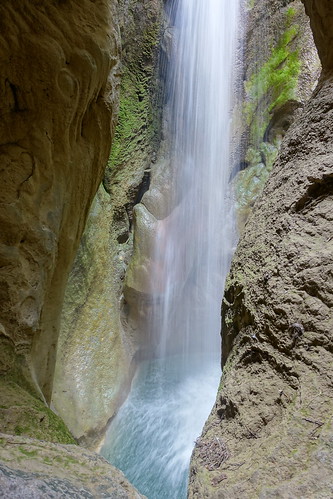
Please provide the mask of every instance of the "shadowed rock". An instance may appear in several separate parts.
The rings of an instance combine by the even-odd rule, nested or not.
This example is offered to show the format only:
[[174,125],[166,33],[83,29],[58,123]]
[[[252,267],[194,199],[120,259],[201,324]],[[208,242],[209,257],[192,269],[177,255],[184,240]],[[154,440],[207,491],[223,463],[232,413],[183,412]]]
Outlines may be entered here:
[[3,0],[0,7],[0,114],[0,178],[1,182],[0,211],[0,374],[22,380],[22,373],[31,386],[37,386],[48,402],[50,399],[61,308],[67,276],[81,236],[90,204],[101,180],[110,149],[114,112],[117,108],[118,35],[114,20],[112,2],[103,0],[93,3],[87,0],[60,2],[55,0],[38,2]]

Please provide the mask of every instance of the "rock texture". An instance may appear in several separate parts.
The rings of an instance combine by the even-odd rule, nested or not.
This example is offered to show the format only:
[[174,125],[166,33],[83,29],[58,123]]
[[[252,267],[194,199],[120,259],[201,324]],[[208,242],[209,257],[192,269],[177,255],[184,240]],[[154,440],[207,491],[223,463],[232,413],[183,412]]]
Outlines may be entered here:
[[314,36],[315,41],[323,67],[329,69],[333,67],[333,49],[332,44],[333,36],[332,32],[333,14],[333,6],[329,0],[302,0],[304,4],[306,12],[310,16],[310,21]]
[[120,316],[121,305],[120,298],[122,277],[126,263],[126,252],[117,246],[116,233],[112,231],[113,212],[108,193],[101,186],[93,204],[66,291],[61,330],[59,342],[52,402],[76,438],[83,440],[86,444],[93,445],[101,439],[101,432],[127,392],[130,381],[131,362],[134,351],[133,345],[124,333]]
[[160,32],[162,5],[161,0],[120,0],[118,4],[117,13],[121,32],[122,54],[119,116],[111,153],[102,184],[95,199],[66,290],[52,402],[75,436],[88,445],[94,446],[100,439],[106,425],[127,393],[133,372],[132,360],[136,350],[135,338],[126,323],[126,308],[122,297],[124,276],[133,246],[133,206],[138,202],[149,185],[151,160],[159,139],[158,112],[156,96],[158,47]]
[[[328,34],[322,46],[317,40],[323,65],[323,74],[313,96],[287,134],[282,144],[281,153],[263,192],[247,222],[228,277],[223,304],[223,360],[224,372],[215,407],[196,446],[192,460],[189,497],[230,498],[328,498],[333,496],[333,433],[332,419],[333,399],[333,355],[332,340],[333,318],[333,266],[332,262],[333,240],[332,210],[333,206],[333,113],[333,69],[325,47],[329,47],[331,5],[322,2],[305,2],[309,14],[317,13],[311,20],[316,40]],[[318,11],[323,18],[318,22]]]
[[289,1],[279,0],[261,0],[253,2],[243,2],[240,39],[236,60],[236,97],[234,107],[234,142],[232,156],[234,182],[237,204],[238,226],[242,229],[256,199],[260,195],[278,154],[282,139],[291,124],[309,98],[317,82],[320,72],[320,64],[309,23],[300,0]]
[[27,1],[2,0],[0,7],[0,180],[0,426],[0,496],[8,498],[89,498],[102,497],[141,498],[122,475],[98,455],[73,445],[62,445],[50,442],[76,443],[60,418],[46,406],[51,394],[62,301],[68,274],[82,234],[89,209],[102,178],[108,158],[118,103],[119,53],[119,35],[113,0]]
[[129,483],[121,472],[113,467],[100,456],[78,447],[71,445],[57,445],[22,437],[18,437],[0,434],[0,445],[2,460],[0,464],[0,487],[1,495],[7,499],[37,499],[52,498],[57,499],[68,497],[75,499],[90,498],[102,498],[137,499],[144,498]]
[[[29,426],[29,418],[33,416],[33,410],[26,402],[31,394],[50,401],[62,302],[69,271],[81,237],[90,205],[100,183],[109,154],[118,96],[119,35],[114,14],[114,3],[107,1],[71,0],[63,3],[56,0],[35,2],[4,0],[0,6],[0,110],[1,114],[0,135],[0,183],[0,381],[3,403],[0,409],[0,419],[4,422],[6,431],[15,430],[18,419],[21,433],[33,435],[37,425]],[[22,424],[23,412],[27,415],[26,424]],[[42,409],[43,401],[36,414]]]

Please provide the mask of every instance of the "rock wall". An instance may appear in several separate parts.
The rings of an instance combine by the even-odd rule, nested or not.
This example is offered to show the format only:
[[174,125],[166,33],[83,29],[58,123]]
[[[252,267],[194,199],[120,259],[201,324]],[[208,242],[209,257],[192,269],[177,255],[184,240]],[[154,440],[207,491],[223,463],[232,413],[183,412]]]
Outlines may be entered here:
[[15,432],[18,407],[27,415],[26,424],[19,425],[19,433],[34,434],[35,428],[29,427],[29,415],[38,424],[33,411],[22,394],[22,390],[27,389],[33,394],[50,401],[62,302],[69,271],[80,240],[91,203],[102,177],[109,153],[118,97],[117,93],[119,66],[119,35],[114,12],[114,3],[104,0],[92,3],[88,0],[71,0],[63,3],[55,0],[37,2],[4,0],[0,6],[0,107],[1,111],[0,140],[1,157],[0,232],[0,379],[3,404],[0,411],[0,418],[8,432]]
[[331,5],[327,2],[305,2],[323,66],[321,79],[311,98],[285,136],[280,155],[244,229],[227,282],[223,305],[223,376],[215,406],[194,451],[191,468],[189,497],[238,498],[308,497],[315,498],[331,497],[333,492],[332,361],[333,292],[332,287],[333,266],[331,257],[333,234],[332,215],[333,201],[332,180],[333,126],[332,104],[333,76],[329,42],[333,26]]
[[53,444],[29,438],[0,434],[1,461],[0,466],[0,489],[3,497],[7,499],[23,499],[96,498],[103,497],[127,499],[145,499],[131,485],[122,473],[100,456],[78,446]]
[[333,48],[331,43],[333,38],[332,29],[333,7],[329,0],[302,0],[304,4],[306,12],[310,18],[311,27],[313,32],[315,41],[324,70],[330,71],[333,65]]
[[300,0],[286,2],[279,0],[262,0],[253,2],[243,2],[240,38],[240,42],[236,60],[236,100],[234,106],[234,138],[232,156],[232,163],[239,231],[242,230],[256,200],[261,193],[280,149],[282,139],[292,122],[298,115],[314,89],[320,73],[320,63],[314,43],[309,23]]
[[119,56],[119,31],[115,8],[118,3],[111,0],[28,1],[2,0],[0,7],[0,177],[1,181],[0,198],[0,421],[1,432],[0,495],[7,498],[84,497],[110,497],[137,498],[142,497],[132,488],[123,475],[98,455],[72,445],[75,441],[61,419],[47,407],[51,393],[62,302],[69,271],[80,241],[90,206],[101,181],[108,158],[118,104]]
[[77,256],[70,275],[65,297],[54,387],[52,402],[75,436],[92,447],[99,441],[107,423],[127,394],[133,372],[132,360],[136,351],[135,333],[128,328],[123,297],[123,281],[133,245],[133,206],[138,202],[149,185],[151,161],[154,157],[159,139],[159,118],[157,90],[157,64],[162,8],[161,0],[132,0],[118,2],[118,15],[121,33],[122,56],[119,117],[107,170],[91,210]]

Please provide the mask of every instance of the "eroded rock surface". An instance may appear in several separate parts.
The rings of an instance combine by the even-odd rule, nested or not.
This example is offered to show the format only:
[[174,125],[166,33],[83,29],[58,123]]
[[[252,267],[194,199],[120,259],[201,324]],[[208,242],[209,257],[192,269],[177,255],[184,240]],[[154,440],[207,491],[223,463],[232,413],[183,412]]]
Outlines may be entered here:
[[73,445],[57,445],[22,437],[0,434],[0,445],[2,461],[0,465],[0,488],[2,496],[8,499],[37,499],[52,498],[57,499],[68,497],[75,499],[88,498],[102,498],[137,499],[144,498],[130,484],[122,473],[108,463],[105,459],[98,455]]
[[297,121],[289,130],[283,142],[280,156],[245,228],[235,256],[227,283],[223,304],[224,323],[223,336],[223,356],[224,372],[215,407],[196,446],[192,460],[189,497],[230,498],[290,498],[295,497],[328,498],[333,496],[333,429],[332,422],[333,354],[332,341],[333,319],[333,266],[331,257],[333,250],[333,131],[333,77],[330,65],[325,64],[323,76],[312,98]]
[[[74,439],[60,418],[47,407],[52,390],[55,355],[64,290],[71,265],[79,244],[91,203],[101,182],[108,158],[118,104],[119,62],[119,34],[115,7],[119,4],[110,0],[69,0],[65,2],[54,0],[37,2],[4,0],[0,6],[0,178],[1,182],[0,207],[0,426],[3,433],[0,437],[0,495],[7,498],[82,497],[142,498],[120,473],[99,456],[74,445],[60,445],[49,442],[75,443]],[[106,221],[103,226],[105,237],[98,243],[107,245],[109,229]],[[98,200],[101,206],[105,200],[101,192]],[[99,225],[93,235],[99,236]]]
[[[118,96],[119,35],[114,14],[114,2],[106,1],[73,0],[61,2],[55,0],[38,2],[5,0],[0,4],[0,177],[1,183],[0,206],[0,358],[1,390],[13,406],[13,422],[15,432],[15,420],[18,406],[23,406],[20,388],[16,392],[18,400],[13,399],[13,385],[18,384],[32,393],[37,390],[49,403],[51,394],[60,316],[65,285],[84,227],[89,207],[100,183],[109,154]],[[9,430],[11,408],[2,406],[0,410]],[[21,425],[29,435],[29,425]]]
[[[92,4],[89,0],[61,3],[54,1],[35,4],[6,0],[0,5],[1,111],[0,143],[1,147],[1,267],[0,271],[1,295],[0,305],[1,337],[8,347],[27,359],[34,376],[46,398],[50,398],[60,311],[67,275],[85,224],[86,215],[101,178],[109,153],[111,138],[112,105],[116,97],[116,82],[114,73],[118,62],[118,35],[112,19],[111,3],[105,0]],[[1,370],[6,372],[10,366],[4,365]]]
[[126,312],[122,295],[125,272],[133,249],[133,206],[138,203],[149,185],[151,162],[159,137],[158,112],[156,98],[158,45],[160,33],[162,2],[158,0],[119,0],[117,8],[117,17],[120,25],[122,49],[119,118],[108,164],[102,183],[93,204],[75,262],[71,271],[65,297],[54,387],[52,402],[75,436],[91,446],[100,439],[106,425],[127,393],[133,373],[132,360],[136,350],[135,333],[126,324]]

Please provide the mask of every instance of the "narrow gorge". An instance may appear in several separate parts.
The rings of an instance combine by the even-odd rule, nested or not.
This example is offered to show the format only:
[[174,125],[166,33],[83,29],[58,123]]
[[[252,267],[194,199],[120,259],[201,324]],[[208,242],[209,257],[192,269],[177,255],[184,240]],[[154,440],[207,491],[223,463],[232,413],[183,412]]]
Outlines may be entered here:
[[333,230],[332,226],[333,66],[333,6],[329,0],[89,0],[2,0],[0,7],[1,180],[0,213],[0,496],[6,498],[84,498],[221,499],[283,498],[326,499],[333,498],[332,357]]

